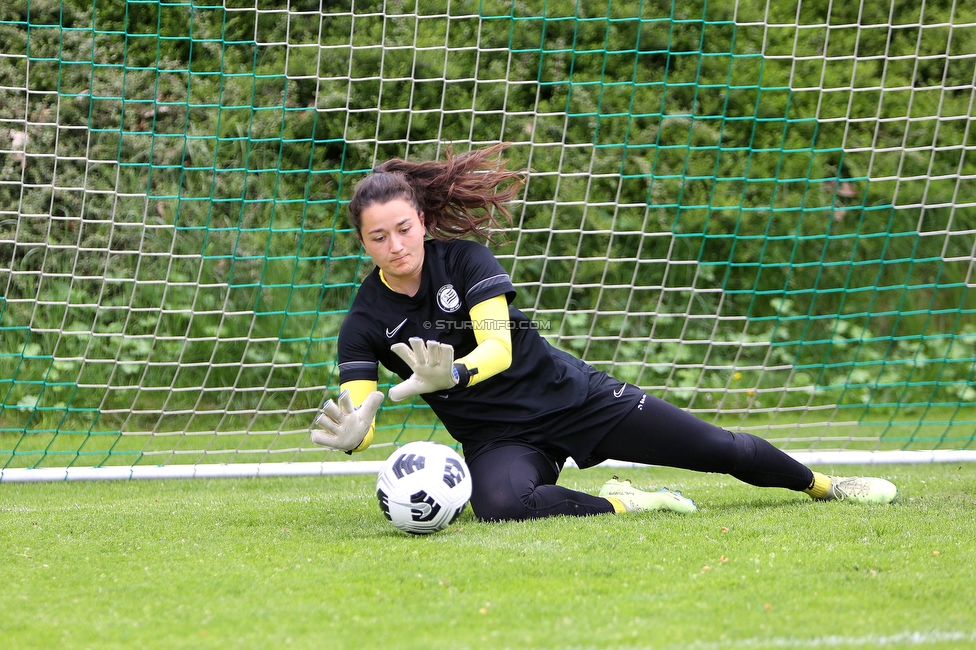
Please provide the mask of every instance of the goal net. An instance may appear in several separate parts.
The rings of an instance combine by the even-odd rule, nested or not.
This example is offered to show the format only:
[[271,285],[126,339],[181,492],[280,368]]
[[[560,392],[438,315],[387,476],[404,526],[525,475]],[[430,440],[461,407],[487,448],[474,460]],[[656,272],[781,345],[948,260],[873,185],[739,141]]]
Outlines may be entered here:
[[0,4],[0,464],[3,479],[367,471],[406,440],[451,440],[423,403],[385,406],[378,419],[377,445],[354,458],[316,448],[307,432],[318,407],[337,388],[336,335],[359,281],[371,268],[344,216],[352,186],[378,163],[394,156],[420,160],[507,140],[511,166],[531,169],[506,245],[494,248],[519,290],[518,303],[552,344],[722,427],[756,433],[797,455],[845,453],[850,459],[967,457],[976,447],[976,131],[972,129],[976,75],[976,8],[957,0],[879,1],[452,0],[16,0]]

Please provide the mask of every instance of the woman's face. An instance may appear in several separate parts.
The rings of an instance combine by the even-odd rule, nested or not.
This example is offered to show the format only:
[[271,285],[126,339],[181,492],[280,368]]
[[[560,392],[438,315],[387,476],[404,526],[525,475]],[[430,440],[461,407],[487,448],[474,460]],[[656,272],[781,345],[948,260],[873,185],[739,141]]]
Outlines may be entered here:
[[424,244],[425,232],[422,213],[418,213],[410,203],[402,199],[396,199],[383,203],[375,203],[362,210],[359,235],[366,251],[373,261],[383,272],[385,279],[395,291],[412,295],[419,289],[424,257]]

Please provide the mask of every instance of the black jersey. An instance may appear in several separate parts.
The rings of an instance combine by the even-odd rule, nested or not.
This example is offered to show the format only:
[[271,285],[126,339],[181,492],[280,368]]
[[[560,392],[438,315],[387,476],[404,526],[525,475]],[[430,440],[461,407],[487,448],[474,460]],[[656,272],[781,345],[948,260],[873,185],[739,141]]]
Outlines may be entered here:
[[[420,289],[413,297],[397,293],[384,284],[377,268],[364,280],[341,327],[338,343],[340,383],[358,380],[378,380],[378,363],[405,380],[413,373],[407,364],[390,350],[392,345],[415,337],[453,345],[456,360],[472,352],[477,345],[469,312],[471,306],[503,294],[511,304],[516,292],[508,275],[485,245],[463,240],[448,241],[426,241]],[[521,438],[524,431],[534,444],[547,437],[545,425],[583,405],[594,390],[594,384],[612,383],[615,398],[621,398],[624,385],[548,344],[525,314],[510,304],[509,312],[513,362],[509,368],[472,386],[421,395],[455,439],[462,443],[468,456],[497,438]],[[614,401],[634,405],[636,396],[628,390],[628,399]],[[609,413],[605,424],[615,424],[618,414]],[[601,436],[587,435],[595,439],[584,446],[590,450]],[[565,430],[554,433],[557,439],[572,434]],[[618,413],[621,419],[628,408]]]

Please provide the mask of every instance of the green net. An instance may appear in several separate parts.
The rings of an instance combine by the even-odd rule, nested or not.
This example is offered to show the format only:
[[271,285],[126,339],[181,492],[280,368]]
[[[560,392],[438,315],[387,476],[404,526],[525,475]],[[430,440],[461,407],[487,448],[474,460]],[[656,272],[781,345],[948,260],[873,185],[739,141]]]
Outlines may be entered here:
[[[946,0],[905,3],[638,1],[419,2],[14,0],[0,10],[0,468],[332,460],[306,437],[314,413],[336,384],[335,337],[358,281],[370,268],[343,214],[351,189],[375,164],[390,157],[435,158],[444,152],[509,140],[511,165],[531,168],[508,244],[495,249],[519,289],[518,302],[553,344],[721,426],[757,432],[787,449],[972,449],[976,430],[976,164],[971,121],[976,73],[976,9]],[[383,458],[396,441],[449,437],[421,403],[381,412],[377,446],[360,458]]]

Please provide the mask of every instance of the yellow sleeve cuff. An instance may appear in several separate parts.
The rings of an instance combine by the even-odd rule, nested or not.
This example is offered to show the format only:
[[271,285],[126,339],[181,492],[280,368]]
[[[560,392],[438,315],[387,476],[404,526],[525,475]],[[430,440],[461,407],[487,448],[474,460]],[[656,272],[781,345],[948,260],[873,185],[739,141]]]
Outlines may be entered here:
[[[358,408],[364,401],[368,395],[377,390],[378,382],[371,380],[357,380],[344,383],[340,385],[340,390],[347,390],[354,406]],[[375,425],[375,417],[362,442],[352,451],[356,452],[364,450],[369,447],[373,440]]]

